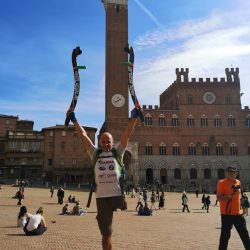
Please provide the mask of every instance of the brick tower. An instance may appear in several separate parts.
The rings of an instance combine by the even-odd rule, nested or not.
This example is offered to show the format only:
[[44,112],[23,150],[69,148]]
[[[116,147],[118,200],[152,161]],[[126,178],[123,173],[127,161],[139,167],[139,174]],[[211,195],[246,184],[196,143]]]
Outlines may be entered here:
[[105,73],[106,78],[105,81],[105,120],[100,133],[107,131],[111,132],[113,135],[115,140],[119,138],[120,134],[120,131],[126,123],[128,118],[128,77],[127,68],[121,65],[121,61],[127,61],[127,53],[123,51],[128,41],[128,0],[102,0],[106,14],[106,50]]

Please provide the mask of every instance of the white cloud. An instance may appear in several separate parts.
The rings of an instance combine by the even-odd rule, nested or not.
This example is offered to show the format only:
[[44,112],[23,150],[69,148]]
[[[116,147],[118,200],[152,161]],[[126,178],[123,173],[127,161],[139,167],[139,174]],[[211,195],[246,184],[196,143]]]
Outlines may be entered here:
[[[181,67],[190,69],[189,77],[219,77],[225,77],[225,68],[230,67],[240,67],[241,89],[245,93],[242,99],[242,105],[248,105],[244,102],[250,99],[250,91],[247,85],[248,80],[250,77],[248,70],[250,62],[250,31],[249,24],[250,20],[248,11],[242,11],[236,10],[226,13],[213,12],[207,19],[193,20],[189,20],[176,27],[162,31],[158,30],[146,34],[137,38],[135,42],[135,50],[140,56],[137,55],[137,61],[138,65],[135,69],[135,83],[138,94],[138,97],[142,104],[152,105],[159,104],[159,96],[175,79],[175,68]],[[156,53],[148,59],[147,54],[152,54],[152,49]]]

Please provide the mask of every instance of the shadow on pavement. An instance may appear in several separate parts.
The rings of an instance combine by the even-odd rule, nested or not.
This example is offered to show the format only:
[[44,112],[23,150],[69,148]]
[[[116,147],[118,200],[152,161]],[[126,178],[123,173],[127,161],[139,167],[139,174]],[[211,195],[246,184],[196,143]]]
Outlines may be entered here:
[[5,235],[12,236],[26,236],[24,233],[20,234],[22,233],[18,234],[7,234]]

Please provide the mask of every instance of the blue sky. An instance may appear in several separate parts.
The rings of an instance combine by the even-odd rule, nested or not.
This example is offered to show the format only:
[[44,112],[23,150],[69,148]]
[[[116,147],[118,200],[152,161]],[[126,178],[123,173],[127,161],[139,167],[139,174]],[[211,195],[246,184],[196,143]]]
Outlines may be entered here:
[[[81,87],[79,99],[76,111],[77,118],[82,125],[100,128],[104,119],[105,17],[105,12],[101,0],[46,0],[42,1],[30,0],[14,0],[1,2],[0,18],[0,114],[11,115],[18,115],[20,119],[26,119],[35,121],[34,129],[39,130],[46,127],[64,123],[65,115],[71,100],[73,92],[73,78],[71,62],[71,53],[73,48],[78,45],[83,49],[83,53],[78,59],[79,65],[87,65],[87,70],[81,72]],[[250,0],[242,0],[129,0],[129,42],[134,48],[136,57],[134,77],[135,87],[141,104],[152,105],[159,105],[159,96],[175,79],[175,68],[189,68],[189,77],[225,77],[225,67],[240,67],[240,72],[242,99],[242,106],[250,105],[250,89],[248,85],[250,77]]]

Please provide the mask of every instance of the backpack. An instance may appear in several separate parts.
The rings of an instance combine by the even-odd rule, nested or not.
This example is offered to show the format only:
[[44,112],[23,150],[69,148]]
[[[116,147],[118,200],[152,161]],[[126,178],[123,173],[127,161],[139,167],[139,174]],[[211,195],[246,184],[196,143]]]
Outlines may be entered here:
[[[124,194],[125,178],[125,165],[123,163],[123,157],[118,154],[116,149],[114,148],[112,148],[111,151],[114,157],[117,161],[119,166],[120,178],[119,180],[120,184],[121,192],[122,196]],[[102,153],[102,149],[99,148],[93,158],[93,187],[94,191],[96,189],[95,176],[95,165],[98,159],[100,154]]]

